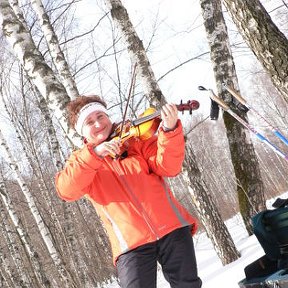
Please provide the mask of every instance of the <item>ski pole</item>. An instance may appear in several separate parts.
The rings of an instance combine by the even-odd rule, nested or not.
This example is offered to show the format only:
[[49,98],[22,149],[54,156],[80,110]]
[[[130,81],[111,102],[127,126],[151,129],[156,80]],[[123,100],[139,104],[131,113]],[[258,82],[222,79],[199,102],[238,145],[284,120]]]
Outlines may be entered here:
[[224,83],[223,82],[223,87],[233,96],[243,105],[252,111],[256,114],[257,114],[259,118],[263,120],[268,126],[268,127],[274,134],[274,135],[280,139],[288,146],[288,139],[278,130],[269,123],[263,116],[259,114],[259,112],[248,103],[247,102],[242,96],[233,89]]
[[219,104],[222,109],[228,113],[233,117],[240,123],[255,135],[258,139],[264,143],[269,147],[282,158],[288,161],[288,155],[285,155],[277,146],[273,144],[265,137],[256,130],[256,129],[243,119],[234,112],[220,97],[216,96],[212,89],[207,89],[202,86],[199,86],[198,89],[202,91],[206,91],[210,92],[209,95],[210,98]]

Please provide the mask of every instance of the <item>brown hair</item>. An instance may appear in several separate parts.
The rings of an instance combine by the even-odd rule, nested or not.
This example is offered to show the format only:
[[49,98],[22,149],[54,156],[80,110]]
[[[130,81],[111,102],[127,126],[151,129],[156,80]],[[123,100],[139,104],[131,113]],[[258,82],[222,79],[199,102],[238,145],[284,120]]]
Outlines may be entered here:
[[100,103],[101,104],[106,108],[107,108],[107,105],[101,97],[96,95],[91,95],[87,96],[78,96],[78,97],[67,104],[68,118],[69,127],[74,128],[78,118],[78,114],[82,107],[89,103],[96,102]]

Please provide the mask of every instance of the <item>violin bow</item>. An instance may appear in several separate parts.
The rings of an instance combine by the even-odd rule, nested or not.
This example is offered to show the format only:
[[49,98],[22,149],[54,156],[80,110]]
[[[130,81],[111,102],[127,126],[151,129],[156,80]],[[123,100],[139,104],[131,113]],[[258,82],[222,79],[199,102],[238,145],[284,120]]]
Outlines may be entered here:
[[120,143],[122,138],[122,134],[125,124],[128,108],[132,93],[134,90],[136,75],[136,71],[137,63],[135,63],[132,74],[131,83],[129,89],[129,91],[127,101],[124,112],[123,119],[121,123],[121,127],[119,135],[119,139],[118,142]]

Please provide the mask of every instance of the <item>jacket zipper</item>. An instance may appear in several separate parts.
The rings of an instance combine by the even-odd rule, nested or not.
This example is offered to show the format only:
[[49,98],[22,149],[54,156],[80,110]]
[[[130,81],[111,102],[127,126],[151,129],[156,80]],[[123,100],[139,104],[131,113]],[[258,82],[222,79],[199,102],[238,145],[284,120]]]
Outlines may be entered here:
[[132,200],[134,204],[141,214],[142,215],[145,222],[149,228],[156,238],[156,240],[159,240],[160,238],[156,228],[151,219],[139,201],[135,194],[134,194],[126,180],[122,177],[120,173],[124,173],[123,169],[120,166],[118,161],[120,160],[114,160],[116,159],[112,160],[112,165],[116,170],[118,173],[118,177],[121,182],[124,189],[130,197]]

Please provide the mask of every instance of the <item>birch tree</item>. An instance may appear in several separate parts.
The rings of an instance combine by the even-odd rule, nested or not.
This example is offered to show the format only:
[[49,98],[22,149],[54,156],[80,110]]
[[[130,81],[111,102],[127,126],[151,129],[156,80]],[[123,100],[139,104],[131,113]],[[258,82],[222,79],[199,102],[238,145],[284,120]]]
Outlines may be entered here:
[[[31,286],[33,285],[28,273],[29,269],[28,265],[25,266],[21,258],[20,254],[20,250],[16,243],[16,236],[13,229],[10,228],[9,222],[3,210],[2,206],[2,202],[0,200],[0,209],[2,217],[1,218],[1,231],[3,235],[2,240],[2,246],[5,242],[7,248],[4,250],[9,251],[9,256],[13,259],[13,263],[15,268],[13,270],[9,267],[13,266],[9,263],[8,265],[8,258],[3,261],[7,263],[3,265],[6,270],[11,270],[8,272],[14,271],[10,274],[13,285],[18,286],[22,285],[25,287]],[[1,186],[4,186],[0,182],[0,194],[2,199],[5,192],[3,190]]]
[[[158,107],[167,102],[159,87],[150,64],[143,45],[138,36],[129,18],[127,11],[120,0],[106,0],[107,5],[111,10],[111,16],[123,34],[124,40],[133,62],[137,64],[143,89],[148,96],[148,101]],[[237,259],[239,254],[228,231],[220,216],[220,212],[216,212],[216,205],[212,205],[214,208],[213,213],[210,205],[213,201],[211,197],[207,198],[204,197],[200,199],[204,201],[210,199],[209,203],[201,203],[201,209],[196,209],[201,214],[200,219],[206,219],[204,225],[210,222],[209,228],[213,227],[213,223],[217,222],[222,232],[225,231],[224,235],[227,241],[223,241],[224,237],[220,239],[213,236],[213,243],[218,255],[223,263],[226,264]],[[190,163],[186,167],[188,174],[199,171],[196,161]],[[195,158],[194,152],[191,148],[187,153],[191,158]],[[199,177],[201,176],[198,172],[194,177],[199,178],[197,183],[203,183]],[[206,187],[202,186],[196,193],[204,192]],[[187,186],[193,186],[196,182],[190,182],[188,177]],[[215,231],[210,230],[207,236],[211,237]]]
[[[39,188],[39,193],[50,207],[50,217],[57,227],[58,232],[62,235],[63,239],[67,239],[68,246],[71,251],[69,255],[75,255],[75,260],[81,262],[79,253],[76,248],[75,230],[73,228],[73,220],[71,204],[64,205],[63,208],[65,215],[65,222],[61,224],[58,217],[59,211],[56,211],[54,206],[51,202],[51,190],[46,183],[42,166],[39,157],[39,151],[37,151],[34,136],[33,138],[34,131],[31,131],[28,118],[31,119],[33,116],[26,106],[26,95],[22,95],[24,109],[23,107],[24,114],[22,118],[17,118],[18,122],[21,123],[22,128],[21,131],[26,134],[22,136],[15,119],[10,113],[6,103],[2,94],[2,90],[3,86],[1,86],[0,91],[6,112],[9,117],[18,141],[21,143],[23,155],[22,159],[27,159],[27,163],[32,167],[33,173],[36,177],[37,184]],[[51,128],[50,123],[51,118],[49,113],[43,114],[43,115]],[[15,115],[17,115],[17,108],[21,106],[19,100],[17,104],[18,107],[11,107]],[[55,140],[56,137],[53,134],[53,129],[49,128],[50,132]],[[42,108],[41,112],[46,109],[42,102]],[[74,271],[78,271],[77,263]],[[84,271],[80,269],[79,274],[80,274]],[[60,162],[57,160],[56,165]],[[56,170],[59,167],[55,166]],[[59,143],[57,145],[59,148]],[[58,154],[54,152],[57,156]],[[74,261],[72,261],[73,265]]]
[[65,116],[65,107],[70,100],[64,87],[56,77],[52,70],[45,61],[44,58],[37,48],[30,34],[27,30],[27,25],[23,25],[21,21],[16,16],[8,0],[4,0],[0,2],[0,14],[2,18],[2,30],[8,41],[13,48],[14,51],[21,64],[28,75],[45,99],[50,109],[51,109],[66,133],[74,140],[77,146],[81,146],[80,140],[76,135],[75,131],[71,131],[68,127],[67,120]]
[[22,191],[26,198],[28,205],[33,216],[37,224],[39,231],[48,250],[51,258],[53,259],[54,263],[57,268],[59,273],[61,276],[63,283],[66,287],[77,287],[74,281],[73,277],[66,268],[53,242],[53,239],[48,228],[45,224],[41,215],[36,205],[33,197],[25,181],[20,172],[16,161],[10,151],[8,147],[0,129],[0,143],[4,153],[5,153],[7,163],[8,163],[14,173],[18,183],[22,190]]
[[195,157],[192,152],[192,145],[188,142],[186,145],[187,152],[184,164],[183,180],[186,185],[187,182],[188,189],[193,200],[193,202],[200,218],[200,220],[208,236],[212,243],[217,254],[223,265],[228,264],[238,259],[240,255],[227,228],[222,221],[221,216],[214,202],[200,171],[197,166]]
[[132,63],[137,63],[137,77],[139,77],[141,83],[144,90],[144,92],[147,96],[149,103],[158,108],[167,102],[166,101],[158,84],[146,53],[143,43],[139,38],[135,30],[133,25],[130,20],[126,9],[122,4],[120,0],[105,0],[108,7],[110,9],[111,15],[116,25],[121,32],[123,36],[126,46],[131,58]]
[[[36,195],[41,195],[41,201],[43,206],[49,206],[50,214],[45,216],[45,223],[49,221],[54,223],[58,236],[59,241],[56,241],[55,245],[59,251],[66,251],[66,257],[70,259],[69,263],[71,268],[73,267],[73,273],[82,285],[90,286],[96,284],[89,281],[91,280],[87,274],[86,264],[81,253],[76,235],[74,222],[75,204],[73,209],[73,203],[67,203],[62,205],[63,211],[59,211],[59,208],[53,205],[53,198],[51,198],[51,193],[55,194],[45,179],[47,172],[43,166],[43,162],[41,149],[45,149],[43,139],[40,147],[38,144],[45,135],[46,126],[48,131],[55,139],[58,142],[56,137],[50,127],[51,121],[49,112],[44,114],[40,113],[43,109],[47,112],[44,103],[42,103],[42,110],[38,110],[31,104],[35,104],[39,109],[37,95],[32,91],[28,92],[30,89],[29,81],[26,82],[26,86],[24,86],[21,79],[19,84],[20,90],[17,96],[17,103],[13,103],[13,96],[9,90],[9,86],[4,79],[0,79],[1,87],[0,92],[4,106],[13,128],[12,128],[22,148],[22,160],[27,160],[26,164],[32,167],[32,176],[37,178],[33,181],[38,185],[39,190]],[[60,212],[63,212],[65,221],[60,222]],[[54,168],[51,173],[55,173],[58,167]],[[48,122],[48,125],[43,125],[43,121]],[[9,100],[4,99],[4,93]],[[41,125],[41,131],[38,129]],[[32,96],[36,97],[35,101]],[[36,122],[40,123],[37,126]],[[62,160],[61,167],[63,162]]]
[[[223,115],[233,165],[237,182],[237,191],[240,209],[241,214],[244,220],[245,225],[250,235],[252,234],[251,217],[257,212],[261,211],[265,206],[263,186],[259,165],[254,149],[252,141],[248,130],[228,113],[226,111]],[[245,109],[237,109],[235,102],[231,96],[223,87],[223,83],[227,83],[239,92],[239,86],[232,54],[225,22],[222,12],[221,0],[200,0],[201,4],[203,17],[210,49],[211,57],[217,88],[218,95],[228,103],[244,119],[248,121]]]
[[[21,40],[26,39],[23,41],[18,41],[22,44],[15,50],[18,57],[22,57],[22,64],[31,79],[33,79],[36,86],[46,97],[45,101],[42,101],[42,111],[46,107],[45,104],[51,102],[48,95],[52,95],[52,99],[57,102],[56,96],[65,106],[69,98],[61,84],[58,80],[57,82],[53,72],[45,62],[43,57],[37,49],[30,35],[27,30],[27,26],[21,13],[16,0],[14,3],[14,10],[18,11],[18,19],[22,19],[22,22],[18,21],[10,7],[3,4],[3,25],[7,28],[6,24],[11,21],[11,26],[18,24],[22,30],[22,34],[15,33],[15,38],[20,37]],[[63,54],[60,48],[55,34],[43,7],[41,2],[34,1],[33,6],[36,10],[41,21],[41,25],[47,40],[50,50],[56,66],[62,75],[69,92],[75,97],[78,92],[75,85],[74,80],[73,81]],[[68,133],[68,128],[63,106],[62,108],[62,114],[58,113],[59,120],[64,129]],[[54,148],[55,161],[57,168],[62,167],[60,164],[59,157],[55,149]],[[70,235],[69,239],[75,244],[74,233],[69,233]],[[6,13],[10,10],[10,19],[5,21],[5,16],[9,17]],[[66,212],[67,219],[71,219],[70,210]],[[45,113],[48,117],[45,119],[50,119],[50,115],[48,116],[46,108]],[[71,230],[73,226],[71,225],[67,225]],[[28,52],[27,47],[29,46],[31,50]],[[50,134],[52,136],[53,129],[52,127]],[[72,243],[71,248],[76,247]],[[39,69],[34,69],[36,65]],[[43,69],[47,70],[45,73]],[[57,144],[56,148],[60,146]],[[57,143],[55,140],[53,143]]]
[[[41,263],[39,262],[39,258],[37,253],[31,245],[31,241],[29,238],[29,234],[25,231],[20,219],[19,218],[12,202],[7,191],[2,173],[0,170],[0,195],[13,224],[14,224],[19,237],[23,245],[32,264],[32,271],[35,275],[35,279],[38,282],[33,284],[42,287],[50,287],[51,284],[46,275]],[[22,267],[23,265],[21,257],[16,255],[15,254],[20,252],[14,239],[14,244],[10,244],[16,247],[12,253],[11,251],[12,257],[16,260],[15,261],[16,267]],[[20,274],[20,277],[23,277],[23,283],[27,286],[32,286],[28,281],[26,273],[23,270]],[[8,235],[13,233],[7,231],[11,229],[6,229]]]
[[279,29],[272,20],[270,16],[259,0],[249,1],[251,0],[223,0],[224,3],[231,15],[233,20],[242,36],[259,61],[266,70],[275,86],[282,96],[284,100],[288,103],[288,78],[287,74],[288,68],[288,39]]
[[[13,284],[16,288],[17,286],[17,277],[14,268],[11,267],[11,264],[8,258],[7,252],[1,247],[0,252],[0,267],[1,275],[0,279],[1,287],[13,287]],[[2,220],[4,224],[4,219],[3,220],[2,219],[4,217],[4,213],[3,209],[1,201],[0,204],[1,220]],[[0,225],[0,230],[3,234],[6,233],[5,229],[5,225],[3,225]],[[1,241],[1,246],[6,242],[2,241]]]
[[42,0],[31,0],[32,6],[37,15],[38,19],[49,49],[53,62],[57,69],[61,77],[64,86],[70,98],[73,99],[80,95],[76,86],[75,81],[70,72],[69,67],[59,43],[58,38],[54,30],[52,25],[51,25],[49,17],[46,12],[41,1]]

